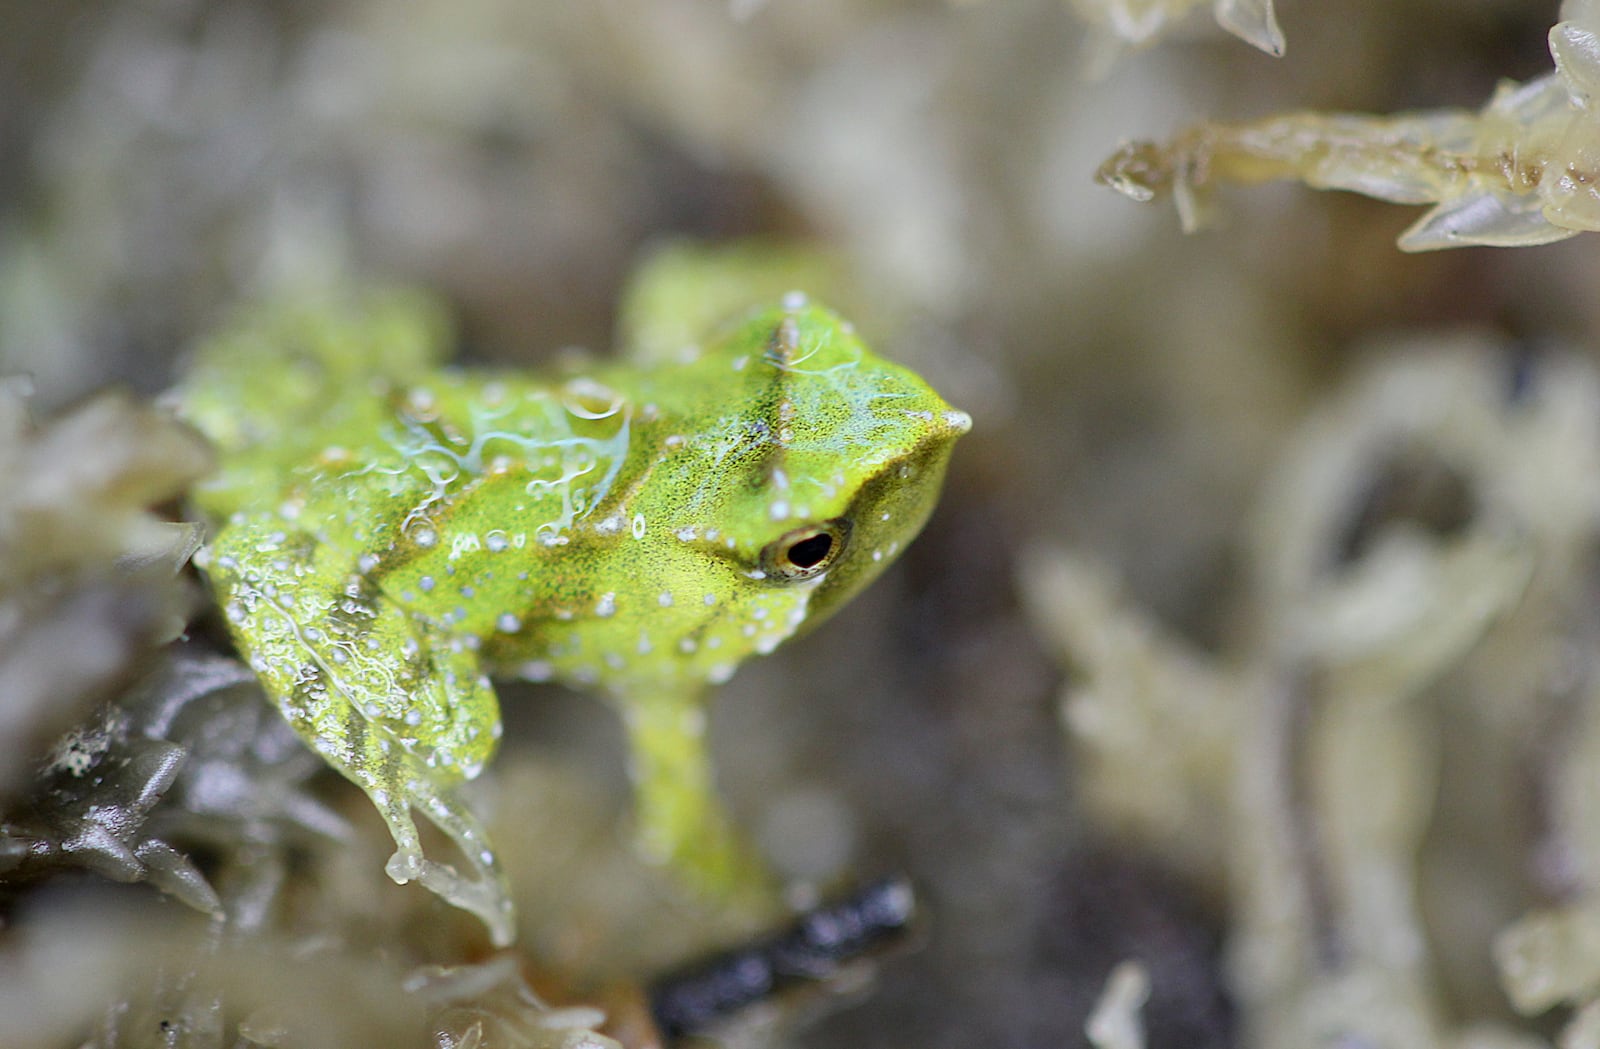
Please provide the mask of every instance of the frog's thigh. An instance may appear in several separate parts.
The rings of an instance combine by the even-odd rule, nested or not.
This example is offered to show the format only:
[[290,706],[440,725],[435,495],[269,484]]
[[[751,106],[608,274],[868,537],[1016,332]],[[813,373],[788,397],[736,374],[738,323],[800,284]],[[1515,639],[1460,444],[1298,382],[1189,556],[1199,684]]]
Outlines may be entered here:
[[701,890],[721,899],[745,898],[763,906],[769,898],[768,876],[764,865],[728,819],[714,792],[705,730],[706,720],[700,695],[691,697],[656,695],[641,703],[627,702],[622,707],[632,749],[631,773],[636,784],[636,815],[641,848],[650,858],[673,865]]
[[[492,754],[500,733],[499,704],[472,651],[437,634],[385,600],[362,576],[340,563],[346,557],[304,534],[285,532],[280,518],[237,518],[212,546],[209,570],[237,641],[285,717],[315,751],[368,794],[398,845],[386,868],[395,881],[421,880],[426,887],[483,917],[499,942],[510,935],[509,903],[487,835],[456,789],[462,780],[477,775]],[[470,880],[424,856],[411,812],[415,807],[455,841],[476,877]]]

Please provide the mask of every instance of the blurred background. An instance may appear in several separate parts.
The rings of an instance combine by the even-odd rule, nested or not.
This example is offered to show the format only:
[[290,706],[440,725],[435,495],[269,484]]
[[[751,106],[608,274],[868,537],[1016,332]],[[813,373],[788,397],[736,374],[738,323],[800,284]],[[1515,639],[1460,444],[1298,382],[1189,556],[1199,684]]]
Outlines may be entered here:
[[[745,669],[721,692],[712,719],[722,793],[784,872],[822,886],[902,871],[920,888],[924,924],[850,996],[743,1032],[748,1044],[1074,1047],[1114,964],[1141,960],[1154,988],[1144,1012],[1152,1046],[1469,1044],[1465,1032],[1497,1024],[1494,1045],[1537,1044],[1566,1020],[1521,1021],[1496,981],[1490,936],[1531,907],[1582,897],[1587,872],[1540,881],[1528,808],[1493,792],[1564,764],[1529,743],[1587,682],[1588,658],[1571,655],[1595,611],[1588,516],[1562,534],[1560,571],[1533,539],[1523,577],[1548,598],[1539,645],[1504,645],[1495,666],[1533,694],[1559,678],[1565,705],[1476,725],[1462,744],[1427,744],[1414,831],[1372,854],[1405,863],[1393,883],[1415,891],[1422,849],[1445,848],[1457,877],[1398,926],[1423,986],[1404,1008],[1421,1033],[1338,1043],[1320,1019],[1277,1028],[1240,955],[1242,827],[1271,821],[1273,807],[1158,834],[1108,801],[1084,803],[1084,749],[1061,725],[1061,693],[1101,682],[1094,646],[1053,620],[1081,565],[1114,580],[1103,623],[1166,639],[1198,668],[1171,687],[1253,710],[1215,676],[1266,659],[1256,522],[1310,420],[1343,411],[1354,434],[1391,433],[1346,384],[1421,338],[1469,343],[1474,376],[1497,376],[1507,405],[1555,358],[1587,377],[1600,315],[1600,257],[1587,237],[1537,249],[1402,255],[1393,244],[1416,210],[1283,184],[1223,193],[1224,228],[1186,238],[1169,206],[1137,206],[1092,183],[1093,170],[1125,137],[1163,137],[1187,123],[1301,109],[1375,111],[1482,106],[1498,81],[1545,75],[1555,0],[1283,0],[1287,56],[1273,60],[1220,31],[1204,9],[1094,83],[1084,77],[1085,23],[1061,0],[458,0],[452,3],[152,1],[0,4],[0,372],[31,374],[41,421],[111,386],[153,397],[180,376],[188,347],[244,297],[355,278],[416,283],[443,295],[457,318],[464,361],[535,367],[566,347],[609,348],[618,296],[640,251],[668,237],[802,239],[835,251],[849,274],[849,311],[883,354],[911,365],[972,418],[935,520],[892,573],[822,630]],[[595,868],[552,861],[550,843],[612,820],[626,804],[620,733],[604,705],[548,689],[503,689],[510,736],[488,784],[508,868],[551,870],[516,883],[531,963],[575,982],[648,978],[719,939],[695,919],[589,883]],[[1443,488],[1428,488],[1429,468],[1354,465],[1305,528],[1327,541],[1305,563],[1355,563],[1388,521],[1451,543],[1503,499],[1460,493],[1497,454],[1497,478],[1532,471],[1582,437],[1446,443]],[[1300,989],[1343,969],[1337,878]],[[52,906],[32,883],[7,895],[13,953]],[[1251,745],[1247,717],[1219,714],[1213,773]],[[354,824],[373,823],[336,780],[312,788]],[[1478,769],[1502,812],[1448,799]],[[1330,992],[1297,1016],[1357,1015],[1363,999]],[[1413,735],[1431,740],[1457,719],[1434,695]],[[421,934],[410,959],[444,964],[464,955]],[[1316,784],[1289,801],[1320,812]],[[1448,655],[1476,651],[1481,622]]]

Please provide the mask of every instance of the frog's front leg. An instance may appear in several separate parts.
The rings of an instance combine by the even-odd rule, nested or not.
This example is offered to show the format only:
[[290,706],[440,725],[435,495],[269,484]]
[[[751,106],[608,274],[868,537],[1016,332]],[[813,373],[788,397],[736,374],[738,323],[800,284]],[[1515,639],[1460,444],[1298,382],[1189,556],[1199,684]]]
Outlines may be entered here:
[[635,814],[640,851],[651,860],[669,865],[711,898],[755,911],[768,910],[777,899],[768,869],[728,818],[714,791],[706,737],[705,690],[687,687],[627,697],[620,704],[631,747],[630,773],[636,788]]
[[[397,846],[385,869],[398,884],[419,879],[426,888],[481,917],[498,946],[514,939],[514,917],[507,887],[483,828],[458,791],[463,781],[477,775],[494,751],[501,729],[497,700],[473,650],[390,603],[349,555],[305,532],[286,530],[283,518],[268,513],[234,516],[207,553],[206,564],[237,643],[284,716],[311,747],[366,792],[387,824]],[[464,858],[469,874],[424,856],[411,810],[419,810],[454,841]]]

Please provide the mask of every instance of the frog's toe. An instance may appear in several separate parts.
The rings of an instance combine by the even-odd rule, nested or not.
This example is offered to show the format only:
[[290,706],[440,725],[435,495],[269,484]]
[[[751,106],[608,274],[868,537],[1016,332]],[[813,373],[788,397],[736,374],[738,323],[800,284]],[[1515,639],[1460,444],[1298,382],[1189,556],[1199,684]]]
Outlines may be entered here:
[[481,871],[476,877],[463,875],[447,864],[418,857],[420,864],[418,879],[423,886],[450,903],[477,916],[488,929],[492,943],[497,947],[508,947],[516,938],[515,912],[503,877],[498,869]]
[[398,848],[385,864],[385,872],[395,883],[403,885],[422,877],[425,863],[425,859],[421,852],[410,846]]

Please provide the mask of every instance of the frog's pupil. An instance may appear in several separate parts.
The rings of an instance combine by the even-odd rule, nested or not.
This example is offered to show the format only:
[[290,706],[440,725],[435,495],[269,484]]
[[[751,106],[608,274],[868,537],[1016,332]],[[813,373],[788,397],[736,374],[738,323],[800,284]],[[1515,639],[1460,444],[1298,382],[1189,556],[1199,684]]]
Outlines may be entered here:
[[793,565],[802,570],[811,569],[823,561],[831,551],[834,540],[830,534],[821,533],[794,543],[788,550],[788,559]]

